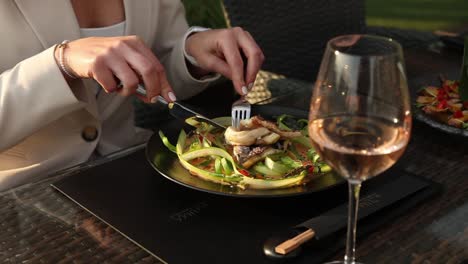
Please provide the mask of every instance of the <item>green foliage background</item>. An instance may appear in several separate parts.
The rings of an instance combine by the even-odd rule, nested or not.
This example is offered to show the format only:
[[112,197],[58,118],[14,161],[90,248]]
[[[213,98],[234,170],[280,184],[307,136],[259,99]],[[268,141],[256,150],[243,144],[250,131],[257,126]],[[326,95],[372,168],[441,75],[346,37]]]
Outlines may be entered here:
[[186,10],[186,15],[189,25],[195,25],[213,28],[222,28],[226,27],[226,23],[224,17],[222,9],[221,0],[182,0]]
[[[366,0],[367,25],[394,27],[430,31],[437,30],[455,30],[457,31],[468,30],[468,0]],[[187,15],[187,19],[190,25],[199,25],[214,28],[226,27],[221,5],[221,0],[182,0],[185,6]]]

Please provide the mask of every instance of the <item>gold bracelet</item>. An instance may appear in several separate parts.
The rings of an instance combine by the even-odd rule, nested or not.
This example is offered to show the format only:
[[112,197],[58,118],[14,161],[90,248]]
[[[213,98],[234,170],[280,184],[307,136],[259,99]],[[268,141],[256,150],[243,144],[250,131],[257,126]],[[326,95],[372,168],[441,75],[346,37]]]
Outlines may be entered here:
[[58,63],[61,70],[68,76],[73,79],[76,79],[77,77],[73,72],[72,70],[69,70],[65,62],[64,57],[64,51],[66,47],[67,47],[69,42],[68,40],[64,40],[62,43],[58,44],[56,48],[59,49],[58,59]]

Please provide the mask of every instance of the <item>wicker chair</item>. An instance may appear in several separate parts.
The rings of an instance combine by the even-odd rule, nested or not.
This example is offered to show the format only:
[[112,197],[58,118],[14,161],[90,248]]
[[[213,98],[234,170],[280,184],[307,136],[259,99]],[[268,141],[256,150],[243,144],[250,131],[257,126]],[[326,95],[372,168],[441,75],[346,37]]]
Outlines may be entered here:
[[229,26],[241,26],[252,34],[265,54],[266,59],[262,68],[265,70],[284,75],[290,78],[294,78],[312,82],[315,80],[326,43],[332,37],[343,34],[360,33],[365,30],[364,0],[297,0],[293,1],[287,0],[260,0],[256,1],[246,0],[223,0],[226,18]]
[[394,28],[376,27],[367,27],[365,23],[365,13],[364,0],[258,0],[254,1],[248,0],[223,0],[225,17],[229,26],[241,26],[252,34],[266,55],[266,60],[263,66],[264,70],[285,75],[290,78],[295,78],[314,82],[326,43],[329,39],[340,34],[359,33],[373,34],[390,37],[400,42],[404,48],[427,48],[428,44],[438,41],[438,37],[430,32]]

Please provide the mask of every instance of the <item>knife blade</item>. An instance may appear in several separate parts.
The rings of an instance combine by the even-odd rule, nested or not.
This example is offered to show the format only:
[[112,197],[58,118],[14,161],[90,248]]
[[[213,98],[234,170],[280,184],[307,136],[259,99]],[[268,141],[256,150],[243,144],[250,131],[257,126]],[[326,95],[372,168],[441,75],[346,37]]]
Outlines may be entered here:
[[[287,254],[313,238],[319,240],[347,227],[347,204],[343,204],[315,217],[310,219],[296,226],[297,229],[306,230],[298,235],[279,244],[275,248],[275,252],[282,255]],[[423,184],[411,177],[406,177],[402,176],[365,195],[360,199],[359,208],[358,221],[392,204],[403,199],[412,194],[428,186],[427,182]]]
[[[223,125],[197,112],[182,104],[178,102],[172,102],[170,103],[166,101],[164,97],[158,95],[157,100],[162,103],[168,106],[169,112],[172,116],[180,120],[185,121],[190,118],[199,122],[207,123],[217,128],[226,129],[226,126]],[[146,89],[140,84],[139,84],[136,92],[142,96],[146,96]]]

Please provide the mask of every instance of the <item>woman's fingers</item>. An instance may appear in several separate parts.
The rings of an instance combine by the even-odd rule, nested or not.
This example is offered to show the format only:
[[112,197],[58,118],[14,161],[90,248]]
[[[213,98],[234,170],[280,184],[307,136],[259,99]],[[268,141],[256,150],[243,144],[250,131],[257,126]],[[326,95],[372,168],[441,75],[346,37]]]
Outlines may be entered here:
[[105,91],[107,93],[113,92],[117,90],[118,88],[118,84],[115,77],[113,73],[110,69],[105,63],[104,60],[100,60],[100,61],[95,63],[94,68],[92,71],[92,76],[89,76],[92,78],[96,80],[101,86]]
[[244,63],[241,56],[238,44],[237,38],[231,31],[227,30],[223,37],[220,41],[221,45],[220,44],[221,51],[230,69],[231,75],[230,77],[233,82],[235,89],[241,94],[247,94],[247,89],[244,77]]
[[156,65],[139,51],[135,49],[131,46],[127,44],[122,44],[119,48],[120,55],[121,53],[126,61],[139,77],[140,81],[144,83],[146,89],[146,93],[147,101],[151,101],[152,98],[160,94],[160,85],[159,76],[156,71]]
[[225,60],[222,59],[215,55],[210,53],[206,53],[199,61],[200,64],[203,65],[203,69],[204,69],[210,72],[215,72],[219,73],[227,78],[232,79],[231,74],[232,76],[230,67]]
[[264,56],[263,53],[254,40],[250,33],[246,31],[238,33],[237,37],[239,45],[247,58],[247,65],[245,75],[245,80],[247,84],[249,89],[251,89],[254,82],[264,60]]
[[116,92],[124,96],[128,96],[134,94],[137,87],[140,81],[139,78],[135,72],[130,66],[125,59],[125,58],[118,54],[114,54],[113,56],[107,56],[106,63],[110,70],[116,78],[120,81],[121,89]]
[[[237,27],[227,31],[226,36],[220,40],[222,53],[230,69],[231,74],[231,78],[237,91],[241,94],[246,94],[250,88],[251,89],[257,74],[263,64],[264,58],[263,53],[249,33],[238,27]],[[241,52],[246,56],[246,62],[242,60]],[[243,66],[245,62],[247,65]]]
[[[160,85],[161,89],[161,95],[169,102],[176,101],[177,99],[168,80],[163,66],[160,63],[160,67],[157,68],[157,72],[159,76]],[[152,98],[151,102],[154,103],[158,100],[157,99],[156,97]]]
[[[210,30],[194,34],[187,39],[186,44],[186,50],[191,55],[199,62],[201,68],[204,70],[217,72],[232,80],[235,88],[239,94],[246,94],[253,84],[257,74],[264,60],[263,53],[250,34],[239,27],[220,30]],[[242,55],[245,55],[245,62]]]
[[175,96],[167,79],[163,65],[159,61],[149,48],[148,49],[138,37],[130,36],[127,43],[121,47],[122,51],[127,61],[130,65],[137,73],[141,78],[145,86],[147,95],[147,101],[154,103],[157,101],[157,96],[161,94],[167,101],[175,101]]
[[68,66],[82,78],[93,78],[108,92],[117,92],[125,97],[134,94],[137,87],[140,83],[145,85],[147,97],[137,96],[147,102],[156,101],[157,96],[161,94],[169,101],[175,101],[175,96],[166,76],[165,71],[163,66],[153,53],[144,43],[141,39],[136,36],[127,36],[123,37],[94,37],[81,39],[71,42],[67,52],[69,64]]

